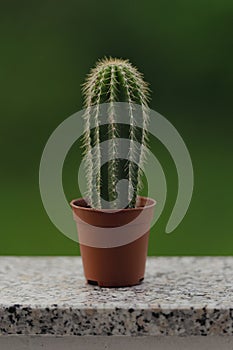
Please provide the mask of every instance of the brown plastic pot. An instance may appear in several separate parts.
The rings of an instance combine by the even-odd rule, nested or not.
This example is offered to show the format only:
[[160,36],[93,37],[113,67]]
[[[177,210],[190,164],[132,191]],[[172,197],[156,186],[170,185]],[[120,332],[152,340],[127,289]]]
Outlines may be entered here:
[[74,218],[76,222],[85,277],[88,283],[105,287],[125,287],[139,284],[144,278],[145,268],[148,246],[148,242],[150,226],[156,202],[152,199],[145,197],[138,197],[136,208],[131,208],[114,211],[115,210],[103,209],[99,210],[88,207],[86,201],[82,198],[71,201]]

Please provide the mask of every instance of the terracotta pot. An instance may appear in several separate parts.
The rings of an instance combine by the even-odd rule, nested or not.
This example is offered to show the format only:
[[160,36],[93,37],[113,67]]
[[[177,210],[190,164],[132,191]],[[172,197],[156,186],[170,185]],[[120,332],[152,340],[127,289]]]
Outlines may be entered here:
[[138,197],[136,208],[117,210],[101,209],[101,210],[90,208],[82,197],[71,202],[74,218],[76,222],[85,277],[88,283],[105,287],[122,287],[135,285],[140,283],[144,278],[145,266],[147,253],[150,224],[153,217],[154,207],[156,203],[153,199],[142,197]]

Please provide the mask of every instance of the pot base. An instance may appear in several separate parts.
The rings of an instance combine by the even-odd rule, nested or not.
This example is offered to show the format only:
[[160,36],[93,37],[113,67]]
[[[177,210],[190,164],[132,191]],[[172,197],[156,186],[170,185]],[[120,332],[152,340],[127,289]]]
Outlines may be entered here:
[[126,287],[140,284],[144,277],[147,252],[149,235],[149,231],[142,236],[134,241],[122,246],[111,248],[101,248],[91,247],[80,244],[80,250],[82,258],[85,277],[88,283],[93,285],[97,285],[101,287]]
[[101,281],[86,280],[87,284],[88,284],[101,287],[109,288],[113,288],[118,287],[116,288],[123,287],[130,287],[136,285],[138,285],[142,283],[144,279],[144,277],[143,277],[139,279],[138,282],[131,284],[128,283],[130,282],[121,282],[120,284],[116,282],[106,281],[107,282]]

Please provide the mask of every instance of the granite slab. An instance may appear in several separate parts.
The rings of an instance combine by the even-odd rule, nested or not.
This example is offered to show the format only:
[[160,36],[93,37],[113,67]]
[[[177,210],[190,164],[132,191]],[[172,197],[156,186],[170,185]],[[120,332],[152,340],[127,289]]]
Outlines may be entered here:
[[233,257],[148,257],[145,279],[142,284],[134,287],[116,289],[87,285],[83,276],[81,257],[0,257],[0,335],[22,334],[27,335],[67,335],[88,336],[92,335],[109,336],[113,335],[140,336],[184,336],[233,335]]

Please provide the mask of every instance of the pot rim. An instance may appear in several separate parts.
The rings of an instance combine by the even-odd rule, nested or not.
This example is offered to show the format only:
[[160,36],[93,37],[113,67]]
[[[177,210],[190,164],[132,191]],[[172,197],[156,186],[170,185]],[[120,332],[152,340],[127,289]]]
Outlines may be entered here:
[[[150,208],[156,205],[157,203],[157,201],[152,198],[144,196],[140,196],[136,197],[146,201],[146,204],[147,205],[133,208],[129,208],[107,209],[101,209],[89,207],[85,207],[80,205],[76,205],[75,203],[82,200],[86,202],[85,198],[81,197],[76,199],[73,199],[70,203],[70,205],[74,208],[78,208],[85,211],[103,212],[107,213],[120,212],[138,211],[139,210]],[[147,204],[148,203],[149,201],[149,204]]]

